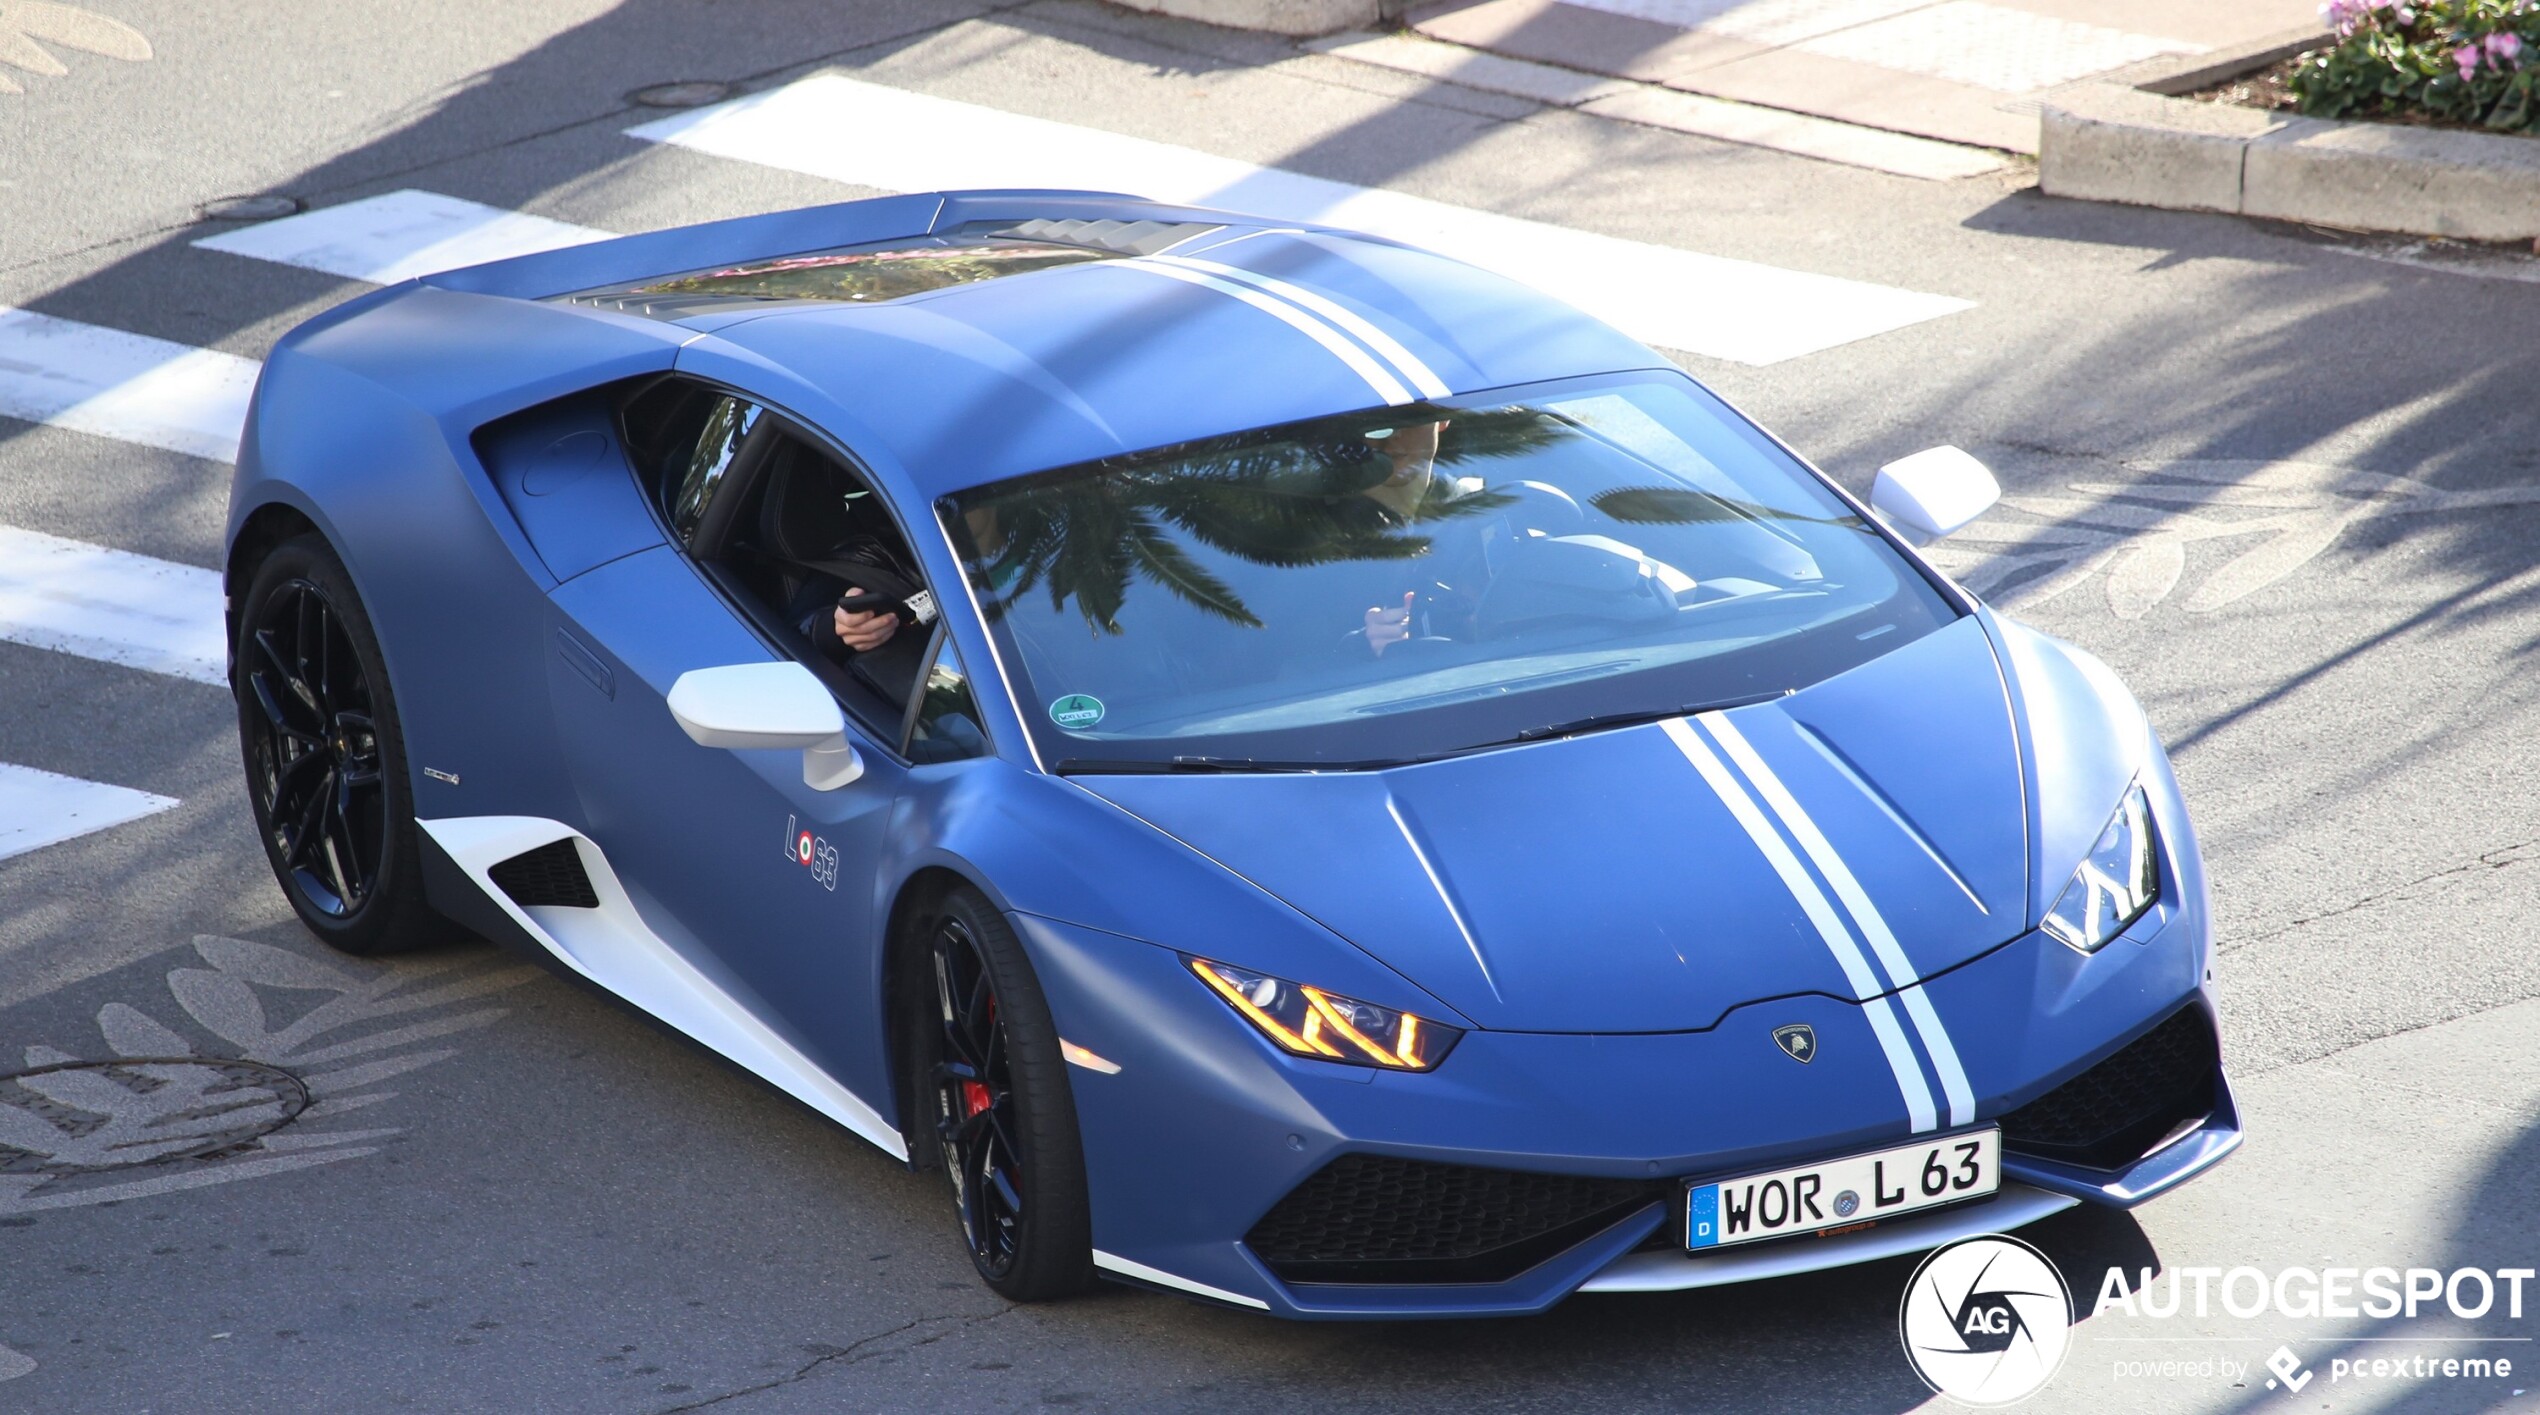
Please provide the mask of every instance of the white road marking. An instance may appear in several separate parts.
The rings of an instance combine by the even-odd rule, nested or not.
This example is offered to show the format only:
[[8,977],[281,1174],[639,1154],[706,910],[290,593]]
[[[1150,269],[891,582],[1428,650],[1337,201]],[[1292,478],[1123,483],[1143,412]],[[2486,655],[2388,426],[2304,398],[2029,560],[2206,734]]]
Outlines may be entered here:
[[1908,1109],[1911,1128],[1918,1132],[1936,1128],[1936,1111],[1928,1083],[1879,980],[1825,896],[1719,756],[1686,719],[1672,719],[1659,724],[1737,820],[1803,910],[1844,973],[1871,1024]]
[[611,238],[615,233],[419,190],[402,190],[244,227],[193,242],[194,246],[379,284],[391,284],[431,273]]
[[991,109],[830,75],[816,75],[773,90],[631,128],[630,136],[891,192],[1004,187],[1069,187],[1132,192],[1151,198],[1364,230],[1439,252],[1523,281],[1653,344],[1740,363],[1766,365],[1970,308],[1969,301],[1641,243],[1263,167],[1164,143]]
[[167,810],[180,804],[177,800],[128,788],[65,776],[0,761],[0,860]]
[[5,1382],[28,1374],[37,1369],[37,1362],[22,1353],[5,1346],[0,1346],[0,1382]]
[[0,414],[225,462],[235,460],[242,422],[259,365],[237,356],[0,305]]
[[0,639],[217,685],[225,684],[226,653],[221,580],[216,572],[22,529],[0,525]]

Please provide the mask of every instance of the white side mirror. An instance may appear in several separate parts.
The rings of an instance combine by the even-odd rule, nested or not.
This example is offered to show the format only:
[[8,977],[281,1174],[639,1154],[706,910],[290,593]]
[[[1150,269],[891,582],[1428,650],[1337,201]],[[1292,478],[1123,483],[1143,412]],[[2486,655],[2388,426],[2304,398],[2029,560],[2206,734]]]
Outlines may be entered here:
[[1910,455],[1879,468],[1870,500],[1874,511],[1898,533],[1916,545],[1924,545],[1958,531],[1980,517],[2001,498],[1999,483],[1980,460],[1956,446],[1943,445]]
[[843,714],[825,687],[802,665],[791,661],[732,665],[687,671],[674,682],[665,703],[687,736],[702,746],[735,749],[801,749],[806,784],[817,790],[834,790],[853,782],[862,774],[863,762],[846,738]]

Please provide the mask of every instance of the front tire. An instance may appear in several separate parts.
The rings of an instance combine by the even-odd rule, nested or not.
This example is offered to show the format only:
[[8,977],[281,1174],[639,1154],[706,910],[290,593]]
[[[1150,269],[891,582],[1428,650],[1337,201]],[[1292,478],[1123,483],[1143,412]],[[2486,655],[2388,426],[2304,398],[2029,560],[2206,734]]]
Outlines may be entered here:
[[1057,1031],[1026,954],[1002,915],[975,890],[956,889],[918,921],[924,987],[932,994],[912,1039],[911,1073],[949,1183],[963,1240],[980,1275],[992,1289],[1013,1302],[1049,1300],[1083,1291],[1092,1281],[1090,1221],[1080,1135]]
[[256,569],[240,611],[232,682],[251,806],[269,863],[294,911],[312,934],[338,950],[357,955],[392,954],[447,939],[456,932],[425,904],[404,743],[376,638],[347,571],[322,539],[305,535],[279,545]]

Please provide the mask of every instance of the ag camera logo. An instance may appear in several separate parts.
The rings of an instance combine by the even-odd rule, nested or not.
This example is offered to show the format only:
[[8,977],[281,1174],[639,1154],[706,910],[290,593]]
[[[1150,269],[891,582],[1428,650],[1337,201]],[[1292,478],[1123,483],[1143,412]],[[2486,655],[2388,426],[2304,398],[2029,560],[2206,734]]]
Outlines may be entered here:
[[2060,1366],[2069,1346],[2072,1311],[2069,1289],[2050,1259],[2019,1239],[1990,1235],[1960,1240],[1928,1254],[1908,1281],[1899,1314],[1900,1339],[1911,1367],[1935,1392],[1969,1406],[1998,1407],[2017,1403],[2042,1389]]

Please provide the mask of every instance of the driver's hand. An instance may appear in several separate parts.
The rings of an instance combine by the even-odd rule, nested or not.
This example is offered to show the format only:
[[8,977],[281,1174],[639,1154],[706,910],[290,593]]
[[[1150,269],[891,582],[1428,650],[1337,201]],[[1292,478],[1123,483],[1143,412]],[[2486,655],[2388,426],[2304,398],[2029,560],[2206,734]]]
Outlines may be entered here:
[[1387,647],[1410,637],[1410,620],[1417,593],[1406,591],[1401,608],[1390,610],[1372,606],[1365,615],[1365,638],[1372,651],[1380,655]]
[[[878,648],[890,640],[898,628],[898,616],[887,612],[849,612],[839,608],[833,611],[833,626],[839,638],[848,649],[858,652],[867,652]],[[847,594],[863,593],[858,587],[848,586]]]

